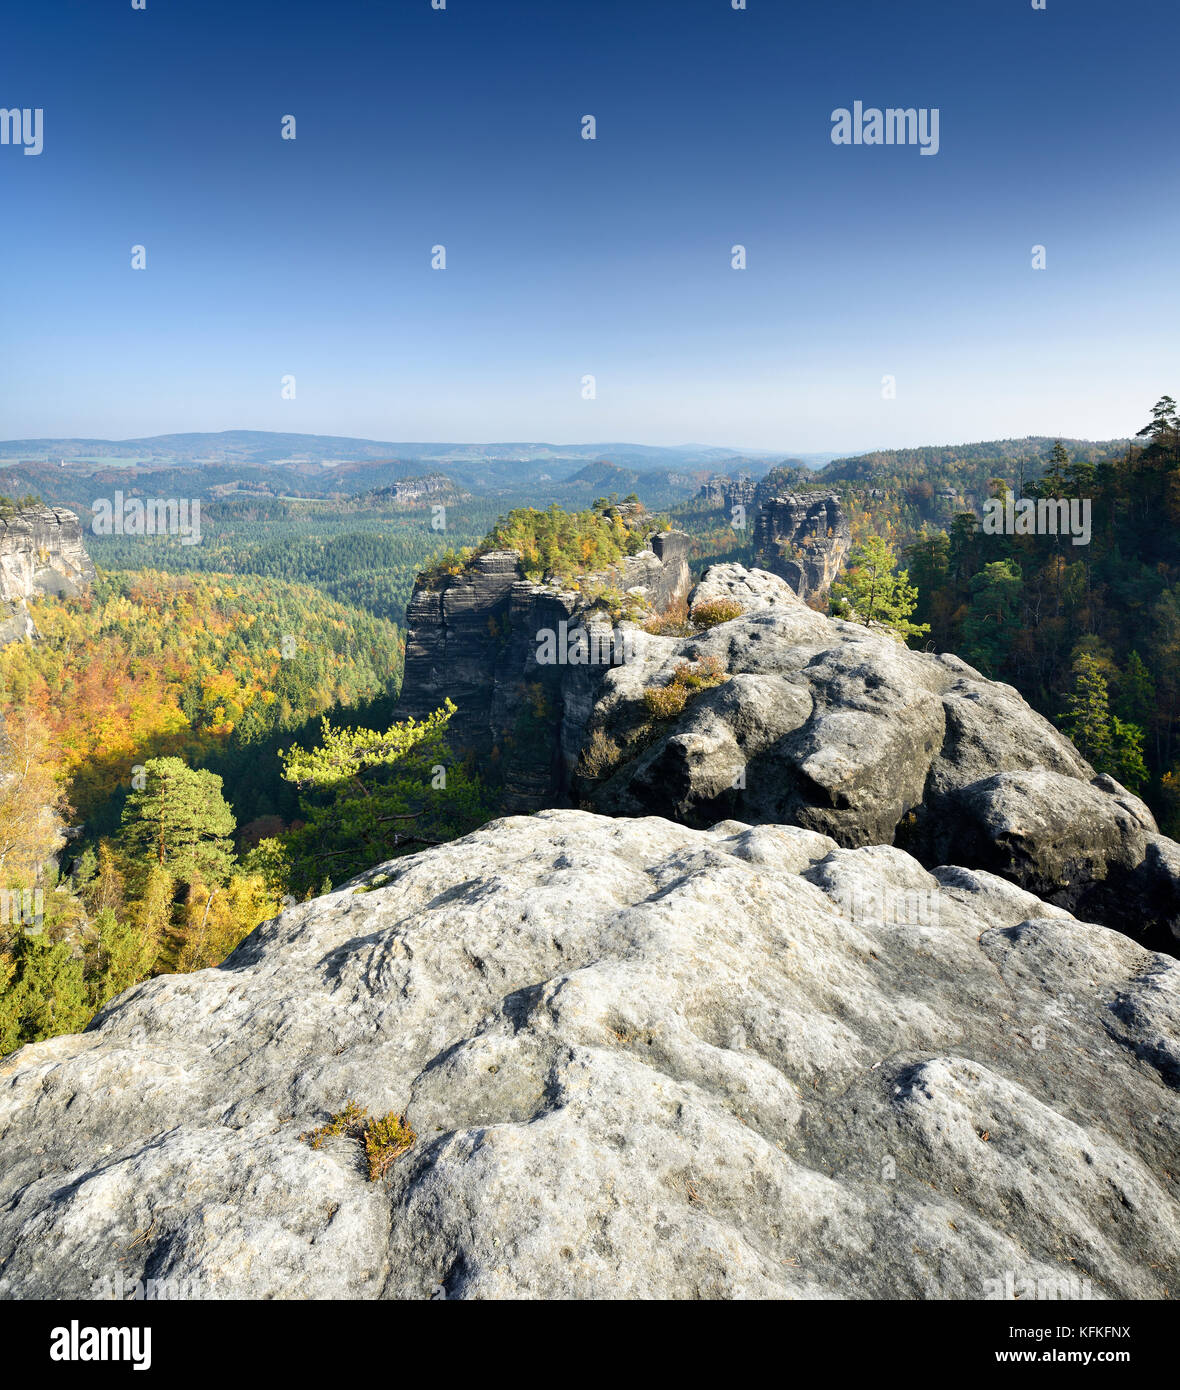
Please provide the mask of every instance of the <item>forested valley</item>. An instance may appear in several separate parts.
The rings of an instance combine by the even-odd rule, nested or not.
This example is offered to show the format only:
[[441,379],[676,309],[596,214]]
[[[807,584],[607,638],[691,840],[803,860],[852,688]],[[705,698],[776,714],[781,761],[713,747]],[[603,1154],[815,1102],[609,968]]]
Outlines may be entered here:
[[[477,769],[448,746],[449,705],[419,724],[398,718],[406,604],[418,573],[456,571],[477,549],[516,547],[530,577],[570,579],[634,551],[637,533],[622,524],[617,492],[576,513],[545,497],[473,497],[443,480],[410,506],[378,489],[345,499],[226,494],[205,506],[199,546],[168,537],[87,536],[99,578],[82,598],[42,597],[29,604],[37,639],[0,647],[0,854],[8,908],[0,933],[0,1053],[32,1039],[78,1028],[126,985],[153,973],[218,964],[253,927],[280,907],[396,854],[462,833],[498,811]],[[851,521],[854,545],[832,609],[855,618],[869,611],[912,645],[956,653],[988,676],[1008,682],[1073,738],[1087,758],[1148,800],[1168,834],[1180,830],[1180,541],[1180,425],[1172,398],[1160,400],[1136,440],[1098,444],[1050,439],[867,455],[812,471],[786,466],[763,479],[762,492],[838,491]],[[1011,491],[1015,497],[1088,497],[1094,533],[1086,546],[1066,536],[987,534],[980,523],[986,501]],[[691,494],[645,519],[687,531],[694,573],[717,561],[754,562],[752,535],[714,502]],[[15,930],[32,905],[34,929]]]

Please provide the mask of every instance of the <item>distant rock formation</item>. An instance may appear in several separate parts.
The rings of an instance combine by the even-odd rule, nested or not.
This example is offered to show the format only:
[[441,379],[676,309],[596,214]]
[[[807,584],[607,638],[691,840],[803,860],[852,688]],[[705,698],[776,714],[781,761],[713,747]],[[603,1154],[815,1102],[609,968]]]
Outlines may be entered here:
[[[706,832],[659,819],[617,820],[567,810],[498,821],[461,840],[387,864],[258,928],[220,968],[147,980],[109,1005],[86,1033],[36,1043],[0,1062],[0,1298],[124,1298],[139,1280],[198,1299],[866,1298],[915,1300],[1175,1298],[1180,1221],[1175,1175],[1180,1132],[1180,963],[1075,918],[988,872],[925,867],[893,847],[843,849],[815,830],[723,823]],[[343,1135],[314,1148],[303,1138],[352,1100],[375,1116],[404,1111],[416,1140],[373,1182],[359,1142]],[[936,902],[936,919],[891,912],[890,903]]]
[[436,472],[422,476],[401,479],[370,494],[374,500],[385,500],[401,505],[410,505],[435,500],[447,502],[469,500],[472,494],[463,490],[446,474]]
[[[1001,875],[1076,914],[1116,927],[1159,949],[1180,950],[1180,845],[1161,835],[1147,806],[1108,776],[1098,776],[1069,741],[1009,686],[989,680],[954,655],[913,652],[887,633],[824,616],[805,605],[783,578],[732,564],[710,568],[690,598],[694,608],[718,599],[739,605],[745,614],[692,637],[641,636],[631,662],[605,671],[582,730],[583,745],[613,748],[614,762],[576,783],[575,796],[597,810],[616,815],[658,815],[703,828],[730,817],[747,822],[792,823],[822,833],[847,847],[897,843],[931,866],[949,862]],[[711,660],[729,679],[695,695],[677,718],[654,722],[644,692],[668,683],[678,665]]]
[[804,493],[760,498],[754,520],[754,542],[758,565],[783,578],[802,599],[823,599],[840,571],[851,545],[850,527],[837,493],[822,495]]
[[75,596],[86,591],[95,578],[95,570],[83,543],[81,523],[74,512],[61,508],[38,506],[0,514],[0,645],[35,634],[26,600],[43,595]]
[[783,481],[771,477],[756,483],[750,478],[720,475],[710,479],[701,487],[698,497],[731,514],[740,505],[747,513],[742,522],[751,526],[755,558],[758,566],[787,580],[796,593],[805,600],[823,600],[846,559],[851,543],[850,527],[838,493],[778,493]]
[[708,479],[702,486],[697,497],[708,501],[719,508],[729,511],[736,505],[753,506],[757,496],[757,484],[749,477],[734,478],[726,475],[721,475]]
[[515,551],[492,551],[476,558],[455,575],[419,578],[408,607],[405,665],[399,716],[425,717],[449,698],[459,707],[450,725],[450,740],[456,751],[473,754],[484,776],[501,786],[506,810],[530,811],[566,800],[570,756],[577,757],[584,722],[605,667],[598,664],[540,663],[538,635],[546,631],[556,635],[586,626],[611,626],[608,618],[592,605],[596,581],[633,594],[658,613],[689,590],[688,538],[678,531],[653,534],[646,549],[621,561],[616,574],[582,577],[577,590],[526,580]]

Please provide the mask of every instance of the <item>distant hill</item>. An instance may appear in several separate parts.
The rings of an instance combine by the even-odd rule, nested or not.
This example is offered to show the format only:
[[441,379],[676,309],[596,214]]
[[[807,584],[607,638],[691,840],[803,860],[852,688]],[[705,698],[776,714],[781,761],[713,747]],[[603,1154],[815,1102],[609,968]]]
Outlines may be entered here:
[[1073,456],[1095,462],[1125,450],[1130,440],[1093,441],[1052,436],[1031,436],[1022,438],[871,452],[860,455],[835,459],[819,471],[818,476],[825,480],[861,480],[880,472],[893,474],[912,473],[928,476],[943,469],[959,469],[963,466],[988,461],[1002,461],[1010,465],[1033,464],[1046,459],[1056,442],[1061,442]]
[[626,443],[556,444],[540,442],[391,442],[349,437],[247,430],[231,430],[207,433],[179,433],[123,440],[46,438],[0,441],[0,460],[77,464],[116,461],[123,464],[229,463],[292,466],[326,463],[421,460],[443,463],[586,461],[605,459],[642,470],[671,467],[716,466],[741,454],[731,448],[693,445],[664,447]]

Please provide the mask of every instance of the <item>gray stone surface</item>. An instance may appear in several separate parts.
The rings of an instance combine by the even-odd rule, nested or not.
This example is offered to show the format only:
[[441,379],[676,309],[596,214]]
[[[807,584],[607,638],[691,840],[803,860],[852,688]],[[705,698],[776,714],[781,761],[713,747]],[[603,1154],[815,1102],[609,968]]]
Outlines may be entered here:
[[[118,1280],[175,1280],[210,1297],[794,1297],[979,1298],[1011,1281],[1059,1281],[1097,1297],[1174,1298],[1180,1233],[1175,1167],[1180,1146],[1180,966],[979,870],[926,868],[894,847],[841,848],[812,830],[731,823],[703,832],[654,818],[617,820],[561,810],[496,822],[464,840],[400,860],[260,927],[220,969],[144,982],[114,1002],[85,1034],[34,1044],[0,1063],[0,1296],[87,1296]],[[356,1142],[340,1138],[316,1152],[299,1138],[351,1098],[377,1113],[405,1107],[419,1139],[378,1184],[369,1182]]]
[[[622,751],[613,769],[579,785],[580,799],[597,810],[614,815],[656,814],[704,828],[725,817],[811,827],[847,846],[899,843],[928,864],[952,861],[1001,873],[1044,897],[1172,951],[1180,937],[1180,846],[1161,836],[1147,806],[1108,777],[1098,777],[1069,741],[1009,686],[988,680],[957,657],[912,651],[888,633],[815,613],[780,577],[730,564],[712,567],[689,597],[692,607],[727,596],[742,605],[745,614],[693,637],[649,637],[636,644],[634,661],[606,672],[585,722],[584,740],[607,737]],[[693,697],[679,717],[654,723],[643,699],[646,690],[667,684],[680,664],[713,661],[729,679]]]
[[813,493],[762,496],[761,488],[754,520],[754,543],[759,565],[783,577],[801,598],[822,600],[840,571],[851,547],[851,529],[839,497],[835,494],[817,496]]
[[[643,550],[622,559],[616,570],[583,577],[579,590],[526,580],[516,551],[493,551],[473,559],[459,574],[417,582],[408,610],[405,668],[399,715],[424,718],[450,698],[458,707],[450,725],[450,741],[457,752],[471,754],[487,778],[494,782],[503,810],[528,811],[566,801],[567,769],[562,746],[569,741],[576,761],[580,731],[604,667],[538,663],[538,635],[610,620],[590,612],[596,585],[634,594],[656,613],[687,594],[692,581],[687,561],[688,538],[677,531],[650,534]],[[575,710],[576,724],[571,731],[566,702]]]
[[95,578],[94,568],[83,542],[82,529],[77,514],[66,509],[38,506],[18,510],[0,518],[0,644],[36,635],[25,600],[44,595],[73,596],[86,591]]

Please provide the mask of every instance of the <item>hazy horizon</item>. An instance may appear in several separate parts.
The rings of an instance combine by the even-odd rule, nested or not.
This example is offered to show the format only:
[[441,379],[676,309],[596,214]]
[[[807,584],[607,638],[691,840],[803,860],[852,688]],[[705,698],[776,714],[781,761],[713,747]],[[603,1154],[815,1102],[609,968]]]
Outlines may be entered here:
[[553,439],[520,437],[496,439],[490,437],[467,439],[444,437],[433,439],[379,438],[336,431],[272,430],[249,427],[230,427],[222,429],[169,429],[150,434],[109,436],[87,433],[73,435],[47,434],[0,438],[0,449],[21,445],[62,444],[133,444],[186,436],[271,435],[278,437],[289,435],[400,448],[452,446],[462,448],[504,449],[509,447],[595,449],[635,447],[673,452],[716,451],[754,458],[785,457],[837,459],[878,452],[892,452],[923,448],[956,448],[982,443],[1027,439],[1056,439],[1103,443],[1127,440],[1135,435],[1134,428],[1103,436],[1087,436],[1065,431],[1032,430],[1018,435],[994,434],[971,438],[945,439],[927,438],[898,444],[862,446],[842,449],[738,446],[726,442],[692,441],[676,442],[654,439]]

